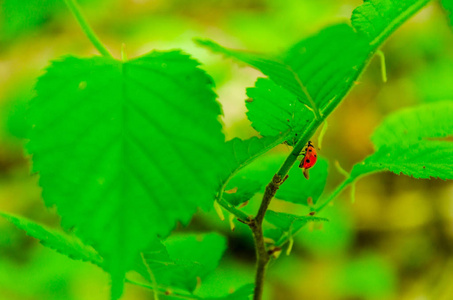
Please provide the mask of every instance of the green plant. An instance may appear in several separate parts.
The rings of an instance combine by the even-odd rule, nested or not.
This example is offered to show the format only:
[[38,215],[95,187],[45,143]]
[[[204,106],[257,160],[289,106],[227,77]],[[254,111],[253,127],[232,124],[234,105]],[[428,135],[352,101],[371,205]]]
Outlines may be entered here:
[[[327,221],[320,213],[343,189],[363,176],[381,171],[389,171],[419,178],[453,179],[453,146],[445,137],[453,135],[452,102],[442,102],[398,112],[385,120],[372,137],[376,152],[348,172],[345,181],[320,202],[327,178],[327,160],[320,159],[307,182],[295,163],[306,144],[322,125],[318,145],[327,126],[326,119],[344,98],[375,54],[381,57],[385,79],[383,55],[378,49],[394,30],[426,4],[429,0],[370,0],[354,10],[350,23],[331,26],[302,41],[275,57],[228,49],[208,40],[197,40],[198,44],[254,67],[269,78],[258,78],[254,87],[247,89],[247,116],[261,136],[243,140],[235,138],[226,143],[218,117],[222,113],[212,89],[212,79],[198,67],[198,63],[180,51],[154,52],[130,60],[123,49],[121,60],[115,60],[91,29],[73,0],[66,0],[67,4],[90,40],[103,56],[90,58],[65,57],[52,63],[36,85],[37,96],[29,103],[28,117],[31,127],[26,148],[32,156],[34,172],[39,172],[44,200],[48,206],[56,206],[66,233],[53,230],[30,221],[7,214],[2,215],[45,245],[69,257],[94,263],[112,275],[112,299],[121,298],[124,281],[154,290],[156,299],[160,293],[188,299],[202,299],[194,293],[198,280],[215,269],[226,247],[224,238],[216,234],[169,236],[178,221],[186,225],[199,207],[207,210],[218,204],[236,219],[250,227],[255,242],[257,261],[255,285],[248,285],[220,299],[261,299],[268,262],[284,248],[290,253],[294,235],[309,222]],[[282,142],[294,147],[275,174],[272,166],[259,173],[251,167],[254,160]],[[273,197],[307,206],[307,216],[298,216],[267,210]],[[240,209],[241,205],[265,187],[262,202],[255,216],[249,216]],[[136,282],[125,275],[133,269],[149,283]],[[263,230],[264,219],[275,227]]]

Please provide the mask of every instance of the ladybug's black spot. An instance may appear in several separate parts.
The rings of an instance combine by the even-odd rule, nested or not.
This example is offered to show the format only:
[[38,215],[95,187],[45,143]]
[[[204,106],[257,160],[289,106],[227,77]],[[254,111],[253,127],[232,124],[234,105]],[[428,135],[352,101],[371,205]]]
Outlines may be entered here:
[[308,159],[306,159],[306,163],[310,163],[310,160]]
[[317,156],[315,153],[314,157],[316,158]]
[[312,149],[309,149],[308,152],[312,152]]

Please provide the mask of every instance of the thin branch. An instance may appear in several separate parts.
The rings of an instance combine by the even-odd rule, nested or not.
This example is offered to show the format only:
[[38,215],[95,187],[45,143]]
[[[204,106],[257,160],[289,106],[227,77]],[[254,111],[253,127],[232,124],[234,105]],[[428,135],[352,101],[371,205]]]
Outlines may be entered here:
[[151,281],[152,279],[153,288],[154,300],[159,300],[158,291],[158,287],[156,279],[154,275],[154,274],[149,266],[148,262],[147,262],[143,253],[142,251],[141,256],[142,260],[144,264],[146,267],[147,271],[150,276]]
[[108,57],[112,57],[112,56],[96,35],[83,15],[81,11],[80,7],[75,0],[65,0],[66,4],[74,16],[85,34],[94,46],[103,56]]

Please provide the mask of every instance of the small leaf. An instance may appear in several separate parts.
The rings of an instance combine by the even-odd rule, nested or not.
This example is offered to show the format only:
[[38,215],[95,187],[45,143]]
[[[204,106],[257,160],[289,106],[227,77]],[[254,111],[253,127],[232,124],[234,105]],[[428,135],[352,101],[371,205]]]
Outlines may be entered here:
[[223,297],[211,298],[205,298],[205,300],[249,300],[253,296],[254,290],[254,284],[246,284],[238,289],[232,293]]
[[310,170],[310,179],[308,180],[304,178],[302,170],[298,166],[298,164],[294,164],[289,173],[289,177],[281,186],[276,194],[276,198],[295,203],[304,205],[308,205],[307,199],[311,197],[313,201],[313,204],[316,204],[325,187],[327,179],[328,163],[326,160],[319,157],[315,165]]
[[248,109],[247,116],[252,122],[252,126],[264,136],[276,136],[288,131],[291,133],[287,140],[288,145],[294,145],[300,138],[300,134],[310,121],[314,118],[313,114],[304,104],[300,102],[296,96],[285,89],[279,86],[269,79],[260,78],[255,82],[255,87],[247,89],[247,95],[252,101],[245,102]]
[[363,4],[354,10],[351,19],[353,27],[359,32],[367,36],[370,41],[370,44],[374,44],[390,35],[394,28],[399,26],[409,17],[428,3],[430,0],[365,0]]
[[311,98],[308,94],[305,88],[300,81],[296,73],[292,70],[290,66],[280,61],[276,58],[269,57],[265,55],[241,50],[236,50],[225,48],[210,40],[195,40],[200,45],[209,48],[210,50],[241,61],[259,70],[265,75],[267,75],[271,80],[291,93],[297,98],[299,102],[303,103],[313,109],[312,104],[308,99]]
[[370,173],[381,171],[390,171],[398,175],[401,173],[404,175],[423,179],[438,178],[446,180],[453,179],[453,142],[424,141],[422,142],[406,145],[401,145],[383,146],[375,153],[367,158],[361,163],[354,166],[352,171],[350,180],[351,182],[360,176]]
[[225,142],[218,119],[221,111],[212,88],[212,79],[198,68],[198,62],[178,51],[156,52],[125,62],[103,57],[84,59],[69,57],[54,62],[36,84],[37,97],[30,102],[28,117],[33,127],[27,147],[33,158],[33,170],[40,173],[40,184],[43,188],[43,197],[47,205],[56,205],[64,227],[75,227],[81,239],[95,248],[104,259],[106,269],[112,274],[113,298],[117,298],[121,293],[125,273],[133,267],[134,258],[150,244],[157,236],[166,237],[178,221],[186,224],[198,208],[211,209],[215,194],[218,189],[218,176],[225,167],[217,161],[224,151]]
[[[246,198],[256,190],[258,183],[254,180],[247,182],[243,182],[244,179],[236,179],[233,183],[227,184],[238,172],[266,152],[284,141],[286,134],[281,136],[260,138],[254,137],[244,140],[237,138],[232,139],[226,143],[226,152],[223,157],[226,164],[225,170],[222,174],[221,187],[222,191],[226,188],[228,190],[241,187],[241,191],[236,195],[225,193],[223,196],[238,204],[248,200]],[[248,182],[252,184],[252,186],[247,186]]]
[[[163,244],[164,247],[156,247],[151,251],[144,253],[144,257],[156,280],[159,285],[169,286],[181,288],[191,292],[193,292],[197,284],[197,278],[203,279],[216,268],[226,248],[226,239],[220,235],[213,232],[208,234],[195,234],[175,235],[168,238]],[[140,267],[139,272],[149,280],[152,279],[144,273],[144,269]]]
[[74,260],[81,260],[86,262],[90,262],[101,267],[102,267],[102,259],[96,251],[92,247],[85,245],[77,238],[39,224],[21,217],[14,216],[6,213],[0,212],[0,215],[16,226],[18,228],[25,231],[27,235],[28,235],[39,240],[41,244],[58,252]]
[[272,244],[276,244],[285,234],[285,233],[282,229],[278,228],[271,228],[264,230],[263,236],[264,234],[265,239],[269,239],[271,242],[272,240]]
[[412,144],[427,138],[441,138],[449,136],[453,136],[453,101],[443,101],[401,110],[385,118],[385,119],[374,132],[372,136],[372,140],[377,149],[385,145],[404,144]]
[[296,231],[302,227],[306,224],[311,221],[328,221],[328,219],[311,216],[298,216],[286,213],[271,211],[273,210],[266,211],[265,219],[270,223],[280,229],[286,232],[292,231]]
[[231,189],[234,190],[235,188],[235,192],[229,193],[224,193],[223,198],[227,201],[234,206],[237,206],[249,200],[257,193],[261,190],[263,185],[262,182],[255,180],[246,178],[242,176],[234,176],[229,182],[227,186],[227,190]]
[[280,153],[278,154],[269,154],[261,157],[243,169],[238,172],[231,180],[232,184],[227,187],[242,186],[243,189],[247,183],[253,182],[253,185],[259,186],[261,187],[259,191],[264,191],[264,187],[271,180],[273,176],[278,170],[285,159],[287,155]]
[[416,178],[430,178],[453,179],[453,142],[438,140],[442,138],[453,136],[453,101],[445,101],[420,106],[399,111],[387,117],[375,131],[372,137],[373,142],[378,150],[361,163],[354,166],[349,181],[353,181],[360,176],[369,173],[388,170],[397,174],[402,174]]
[[[238,138],[234,138],[226,143],[227,152],[225,156],[228,163],[225,174],[223,178],[229,178],[233,175],[256,159],[269,150],[280,144],[284,141],[284,137],[280,136],[271,136],[262,138],[254,137],[244,140]],[[283,133],[287,135],[287,132]]]

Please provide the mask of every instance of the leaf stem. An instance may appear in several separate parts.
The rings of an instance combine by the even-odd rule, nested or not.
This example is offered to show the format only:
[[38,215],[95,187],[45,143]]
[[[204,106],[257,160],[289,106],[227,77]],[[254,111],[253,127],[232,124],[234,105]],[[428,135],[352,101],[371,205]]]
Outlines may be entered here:
[[350,177],[348,177],[332,192],[324,203],[314,210],[314,211],[318,213],[319,212],[326,207],[329,203],[353,181]]
[[376,54],[380,57],[381,71],[382,80],[385,84],[387,82],[386,65],[385,60],[385,56],[383,52],[384,51],[378,50],[377,49]]
[[326,132],[328,128],[328,124],[327,120],[324,120],[323,125],[321,129],[321,131],[318,137],[318,145],[317,145],[320,151],[322,147],[322,143]]
[[232,214],[240,221],[243,223],[247,223],[246,224],[250,222],[250,217],[242,211],[236,208],[224,199],[223,198],[217,201],[223,208]]
[[74,16],[85,34],[94,46],[103,56],[112,58],[112,56],[96,35],[88,23],[81,11],[80,7],[75,0],[65,0],[66,4]]
[[142,251],[141,256],[142,260],[149,274],[152,281],[153,291],[153,300],[159,300],[158,289],[157,282],[153,272],[152,271],[147,262],[143,253]]

